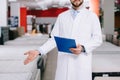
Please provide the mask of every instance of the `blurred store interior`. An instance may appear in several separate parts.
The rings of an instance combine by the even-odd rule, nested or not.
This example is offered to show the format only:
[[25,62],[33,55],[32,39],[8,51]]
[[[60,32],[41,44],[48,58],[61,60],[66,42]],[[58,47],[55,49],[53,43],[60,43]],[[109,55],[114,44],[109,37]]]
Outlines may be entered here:
[[[0,11],[0,80],[40,80],[41,72],[42,71],[37,64],[39,58],[38,58],[30,64],[26,66],[22,63],[26,57],[25,55],[24,57],[24,52],[35,49],[39,47],[45,43],[50,37],[51,30],[53,29],[55,21],[56,21],[57,17],[60,13],[65,11],[71,8],[70,0],[0,0],[0,6],[1,4]],[[102,31],[103,43],[100,47],[95,50],[93,54],[93,80],[120,80],[120,0],[84,0],[84,7],[96,13],[99,18],[101,26]],[[56,58],[51,57],[49,53],[47,56],[50,56],[47,58],[51,60],[47,60],[49,65],[54,64],[54,59]],[[48,80],[52,80],[51,75],[53,78],[53,73],[49,73],[49,69],[47,74],[46,74],[49,79],[45,79]],[[54,69],[50,66],[50,70]]]

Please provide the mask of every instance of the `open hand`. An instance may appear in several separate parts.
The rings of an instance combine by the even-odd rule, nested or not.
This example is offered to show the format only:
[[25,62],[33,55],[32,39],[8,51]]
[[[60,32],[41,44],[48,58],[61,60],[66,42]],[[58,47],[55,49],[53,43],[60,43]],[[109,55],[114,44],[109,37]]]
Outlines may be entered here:
[[76,48],[70,48],[70,51],[74,54],[79,55],[80,54],[82,50],[82,47],[79,43]]
[[23,55],[28,55],[24,62],[25,65],[31,62],[39,55],[39,51],[35,50],[31,50],[27,52]]

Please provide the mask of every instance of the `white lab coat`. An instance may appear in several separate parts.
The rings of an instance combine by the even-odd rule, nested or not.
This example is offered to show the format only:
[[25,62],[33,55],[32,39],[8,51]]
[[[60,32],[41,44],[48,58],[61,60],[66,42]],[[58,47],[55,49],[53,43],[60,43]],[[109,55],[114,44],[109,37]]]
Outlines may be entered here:
[[[61,52],[58,53],[57,69],[56,71],[55,80],[92,80],[92,72],[91,68],[92,50],[99,46],[102,42],[102,38],[100,24],[98,18],[93,12],[89,11],[86,9],[82,8],[74,20],[71,14],[71,10],[66,11],[64,12],[59,15],[52,32],[52,36],[58,36],[62,37],[75,39],[76,43],[79,44],[84,45],[86,52],[87,53],[82,53],[79,55],[69,54]],[[39,49],[42,54],[45,54],[55,47],[55,42],[53,38],[51,38],[42,46]]]

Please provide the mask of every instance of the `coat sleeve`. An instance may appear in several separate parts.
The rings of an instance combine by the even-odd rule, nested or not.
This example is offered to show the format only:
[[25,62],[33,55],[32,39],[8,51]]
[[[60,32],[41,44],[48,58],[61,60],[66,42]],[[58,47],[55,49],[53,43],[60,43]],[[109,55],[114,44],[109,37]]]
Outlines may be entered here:
[[91,15],[92,19],[91,17],[92,21],[91,19],[92,23],[92,29],[91,38],[88,40],[87,41],[84,45],[86,53],[90,53],[96,48],[101,45],[102,41],[102,35],[100,23],[98,17],[94,14],[92,17]]
[[42,45],[42,46],[38,48],[38,50],[41,54],[45,54],[49,52],[51,50],[56,47],[56,44],[54,40],[54,36],[58,36],[59,34],[59,28],[60,22],[59,15],[58,17],[55,24],[51,33],[51,38],[49,38],[47,42]]

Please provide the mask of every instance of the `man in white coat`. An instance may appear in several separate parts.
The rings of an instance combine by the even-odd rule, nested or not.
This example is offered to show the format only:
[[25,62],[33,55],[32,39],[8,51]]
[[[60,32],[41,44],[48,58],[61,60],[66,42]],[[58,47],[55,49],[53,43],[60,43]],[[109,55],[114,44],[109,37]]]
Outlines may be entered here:
[[45,54],[51,50],[56,46],[53,36],[56,36],[67,38],[75,39],[77,47],[78,48],[70,48],[70,51],[74,54],[70,54],[63,52],[58,52],[58,56],[57,67],[56,71],[55,80],[92,80],[92,72],[91,68],[92,62],[91,64],[92,58],[92,51],[102,43],[102,35],[99,20],[97,16],[92,12],[88,10],[83,7],[83,0],[70,0],[72,5],[72,7],[71,9],[64,12],[59,15],[56,22],[51,34],[52,36],[48,41],[37,50],[33,50],[26,52],[26,56],[27,54],[28,56],[24,62],[24,64],[27,64],[32,61],[40,54]]

